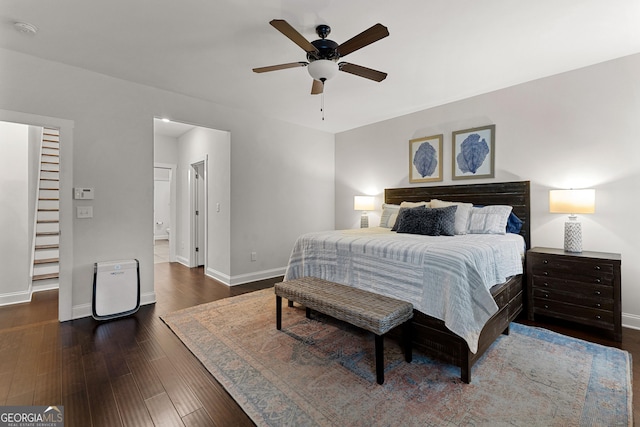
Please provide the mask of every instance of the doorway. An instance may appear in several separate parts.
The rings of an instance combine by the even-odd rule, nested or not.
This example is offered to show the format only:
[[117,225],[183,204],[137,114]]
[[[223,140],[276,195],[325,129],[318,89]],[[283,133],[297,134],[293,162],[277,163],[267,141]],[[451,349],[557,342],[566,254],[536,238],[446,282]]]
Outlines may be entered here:
[[[72,203],[73,167],[69,159],[73,159],[73,131],[74,125],[73,121],[51,117],[6,110],[0,110],[0,121],[15,123],[26,125],[59,129],[59,154],[60,164],[59,187],[59,228],[60,232],[59,249],[58,320],[63,321],[71,320],[73,316],[72,294],[73,248]],[[25,301],[13,301],[17,302],[27,302]]]
[[175,165],[155,163],[154,170],[154,263],[167,262],[175,262],[175,248],[174,239],[172,239],[172,231],[175,224]]

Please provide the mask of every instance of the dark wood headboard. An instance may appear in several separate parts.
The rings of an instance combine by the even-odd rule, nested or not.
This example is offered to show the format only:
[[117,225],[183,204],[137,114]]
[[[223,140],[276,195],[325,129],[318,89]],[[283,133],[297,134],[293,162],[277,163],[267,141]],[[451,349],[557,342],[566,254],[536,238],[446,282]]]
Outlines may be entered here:
[[530,181],[524,181],[515,182],[438,186],[385,189],[385,203],[394,204],[399,204],[403,201],[419,202],[434,199],[471,203],[479,205],[509,205],[513,207],[513,212],[524,222],[520,233],[525,239],[527,248],[531,248],[530,233]]

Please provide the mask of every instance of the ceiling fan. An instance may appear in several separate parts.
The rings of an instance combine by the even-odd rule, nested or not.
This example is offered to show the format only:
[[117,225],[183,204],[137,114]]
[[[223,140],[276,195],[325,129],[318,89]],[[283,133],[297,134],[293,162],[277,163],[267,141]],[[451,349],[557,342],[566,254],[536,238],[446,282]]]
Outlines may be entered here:
[[377,41],[389,35],[388,29],[381,24],[377,24],[339,45],[335,42],[326,38],[332,29],[327,25],[317,25],[316,32],[321,39],[310,42],[288,23],[284,20],[275,19],[269,22],[275,28],[307,52],[307,61],[302,61],[264,67],[254,68],[253,72],[260,73],[298,67],[308,67],[308,71],[313,79],[311,94],[322,94],[324,87],[324,82],[334,76],[338,70],[379,82],[387,78],[387,73],[346,62],[338,62],[339,59],[353,52]]

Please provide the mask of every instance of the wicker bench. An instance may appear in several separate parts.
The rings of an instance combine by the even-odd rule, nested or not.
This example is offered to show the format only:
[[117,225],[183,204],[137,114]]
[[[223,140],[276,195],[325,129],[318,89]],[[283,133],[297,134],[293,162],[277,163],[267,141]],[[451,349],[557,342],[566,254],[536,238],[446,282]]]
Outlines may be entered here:
[[275,284],[276,304],[276,329],[281,330],[282,306],[282,298],[288,299],[290,307],[294,301],[306,307],[306,317],[310,319],[310,310],[314,310],[374,333],[375,337],[375,359],[377,383],[382,385],[384,381],[384,360],[383,337],[390,330],[404,323],[404,332],[403,336],[405,355],[405,360],[410,363],[412,359],[411,334],[411,320],[413,316],[413,304],[377,294],[313,277],[304,277],[299,279],[292,280]]

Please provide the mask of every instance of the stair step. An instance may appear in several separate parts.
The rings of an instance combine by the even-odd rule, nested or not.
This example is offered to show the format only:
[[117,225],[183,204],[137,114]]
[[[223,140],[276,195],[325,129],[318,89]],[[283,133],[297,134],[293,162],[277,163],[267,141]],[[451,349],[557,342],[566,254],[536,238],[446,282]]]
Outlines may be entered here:
[[35,248],[37,250],[56,249],[59,249],[59,245],[57,244],[49,244],[45,245],[36,245]]
[[44,264],[57,263],[59,262],[59,258],[48,258],[44,259],[40,259],[34,260],[34,264]]
[[61,181],[57,178],[40,178],[41,181],[53,181],[58,182]]
[[59,231],[52,231],[48,232],[36,232],[36,236],[55,236],[59,235]]
[[59,223],[59,220],[38,220],[37,222],[38,224],[51,223]]
[[42,161],[39,163],[43,164],[58,165],[59,165],[59,162],[46,161]]
[[32,279],[34,281],[45,280],[50,279],[54,279],[59,278],[59,273],[49,273],[51,274],[34,275]]

